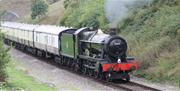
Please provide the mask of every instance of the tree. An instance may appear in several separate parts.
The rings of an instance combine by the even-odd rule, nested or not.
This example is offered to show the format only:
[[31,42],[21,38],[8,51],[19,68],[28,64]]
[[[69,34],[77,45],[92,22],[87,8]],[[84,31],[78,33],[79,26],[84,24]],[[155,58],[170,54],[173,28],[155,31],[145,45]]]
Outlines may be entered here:
[[5,69],[7,64],[10,60],[10,57],[8,53],[9,49],[10,48],[4,48],[3,41],[3,36],[4,36],[1,32],[0,30],[0,82],[4,82],[7,77],[7,75]]
[[31,11],[32,11],[31,16],[32,19],[36,19],[37,17],[40,18],[42,16],[46,15],[46,14],[48,10],[48,3],[47,5],[46,1],[42,0],[32,0]]

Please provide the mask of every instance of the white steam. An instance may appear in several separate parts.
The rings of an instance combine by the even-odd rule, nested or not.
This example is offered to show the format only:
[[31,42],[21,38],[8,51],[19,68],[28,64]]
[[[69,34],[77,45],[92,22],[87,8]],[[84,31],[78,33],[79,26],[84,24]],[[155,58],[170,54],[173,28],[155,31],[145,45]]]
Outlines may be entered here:
[[105,0],[105,7],[104,7],[105,9],[105,13],[106,17],[109,21],[110,23],[110,27],[116,27],[117,25],[120,21],[128,16],[128,12],[129,10],[134,8],[136,7],[148,5],[150,4],[152,0]]

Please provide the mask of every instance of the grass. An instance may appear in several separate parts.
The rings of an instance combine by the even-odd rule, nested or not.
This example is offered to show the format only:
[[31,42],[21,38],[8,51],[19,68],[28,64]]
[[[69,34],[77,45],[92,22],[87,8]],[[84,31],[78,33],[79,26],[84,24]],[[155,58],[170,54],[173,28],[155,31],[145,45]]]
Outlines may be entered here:
[[7,83],[5,85],[1,85],[0,90],[1,91],[55,91],[55,88],[49,87],[45,84],[43,84],[34,80],[33,78],[27,75],[26,74],[25,72],[18,70],[16,70],[15,65],[17,64],[13,64],[11,61],[8,65],[6,70],[9,77],[8,76]]
[[[151,80],[159,81],[160,82],[162,80],[168,80],[172,82],[170,83],[175,82],[176,84],[176,85],[180,87],[180,64],[179,62],[180,58],[179,54],[180,56],[180,50],[178,49],[177,51],[173,53],[169,53],[168,56],[164,56],[157,59],[158,62],[155,64],[159,66],[155,66],[150,68],[145,72],[151,74],[151,76],[150,74]],[[152,77],[153,76],[155,77]],[[157,78],[159,79],[156,79]]]

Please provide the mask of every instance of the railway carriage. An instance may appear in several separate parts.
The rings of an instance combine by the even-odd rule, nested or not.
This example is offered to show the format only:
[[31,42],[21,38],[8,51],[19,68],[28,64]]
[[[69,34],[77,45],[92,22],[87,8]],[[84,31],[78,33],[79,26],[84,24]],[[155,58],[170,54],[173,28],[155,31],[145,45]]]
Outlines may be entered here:
[[74,69],[74,70],[82,73],[88,75],[96,77],[96,78],[105,79],[109,81],[116,79],[124,79],[128,81],[130,80],[130,78],[129,73],[137,69],[138,67],[137,63],[134,62],[134,58],[128,58],[126,54],[127,50],[127,45],[126,41],[122,38],[116,35],[112,34],[105,34],[100,31],[102,30],[85,27],[86,28],[75,29],[71,28],[54,26],[44,25],[34,25],[15,23],[8,22],[4,22],[1,24],[2,32],[3,32],[7,33],[5,39],[14,43],[16,47],[19,46],[24,50],[31,51],[32,54],[39,55],[43,57],[47,57],[54,58],[55,62],[62,64]]
[[21,42],[19,42],[29,47],[34,47],[33,44],[34,38],[33,37],[34,33],[33,35],[34,31],[34,29],[39,26],[37,25],[24,24],[20,27],[19,28],[20,31],[18,32],[22,32],[20,34],[21,38]]
[[24,24],[23,26],[19,27],[19,29],[24,31],[24,36],[23,34],[24,38],[24,44],[28,46],[29,47],[34,47],[34,29],[38,27],[38,25],[36,25]]
[[34,47],[43,51],[49,54],[49,55],[53,54],[51,55],[59,55],[59,33],[63,31],[70,29],[65,27],[52,26],[46,25],[42,25],[34,29]]
[[19,40],[18,36],[19,37],[18,33],[18,29],[21,25],[22,27],[22,24],[13,22],[4,22],[6,23],[2,23],[1,26],[2,32],[6,33],[5,34],[5,38],[10,40],[7,42],[14,41],[18,42]]
[[14,42],[15,47],[20,49],[25,50],[33,54],[36,54],[37,49],[34,48],[34,29],[38,27],[39,25],[26,24],[22,24],[21,22],[21,26],[17,28],[19,29],[13,31],[15,31],[15,37],[19,39],[15,41]]

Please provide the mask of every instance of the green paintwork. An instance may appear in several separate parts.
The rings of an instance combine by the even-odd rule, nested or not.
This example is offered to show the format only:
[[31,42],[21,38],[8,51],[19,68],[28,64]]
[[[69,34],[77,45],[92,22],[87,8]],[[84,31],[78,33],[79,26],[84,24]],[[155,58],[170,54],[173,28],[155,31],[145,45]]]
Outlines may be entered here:
[[61,50],[60,51],[61,55],[67,56],[73,58],[75,57],[74,54],[75,56],[74,51],[74,47],[75,49],[74,44],[73,35],[71,34],[63,33],[61,37],[61,44],[60,42],[61,46]]
[[102,49],[102,48],[101,44],[93,43],[91,43],[91,47],[97,50],[101,51]]
[[79,36],[75,35],[75,57],[76,59],[79,54],[79,47],[78,49],[79,45],[79,42],[78,37]]

